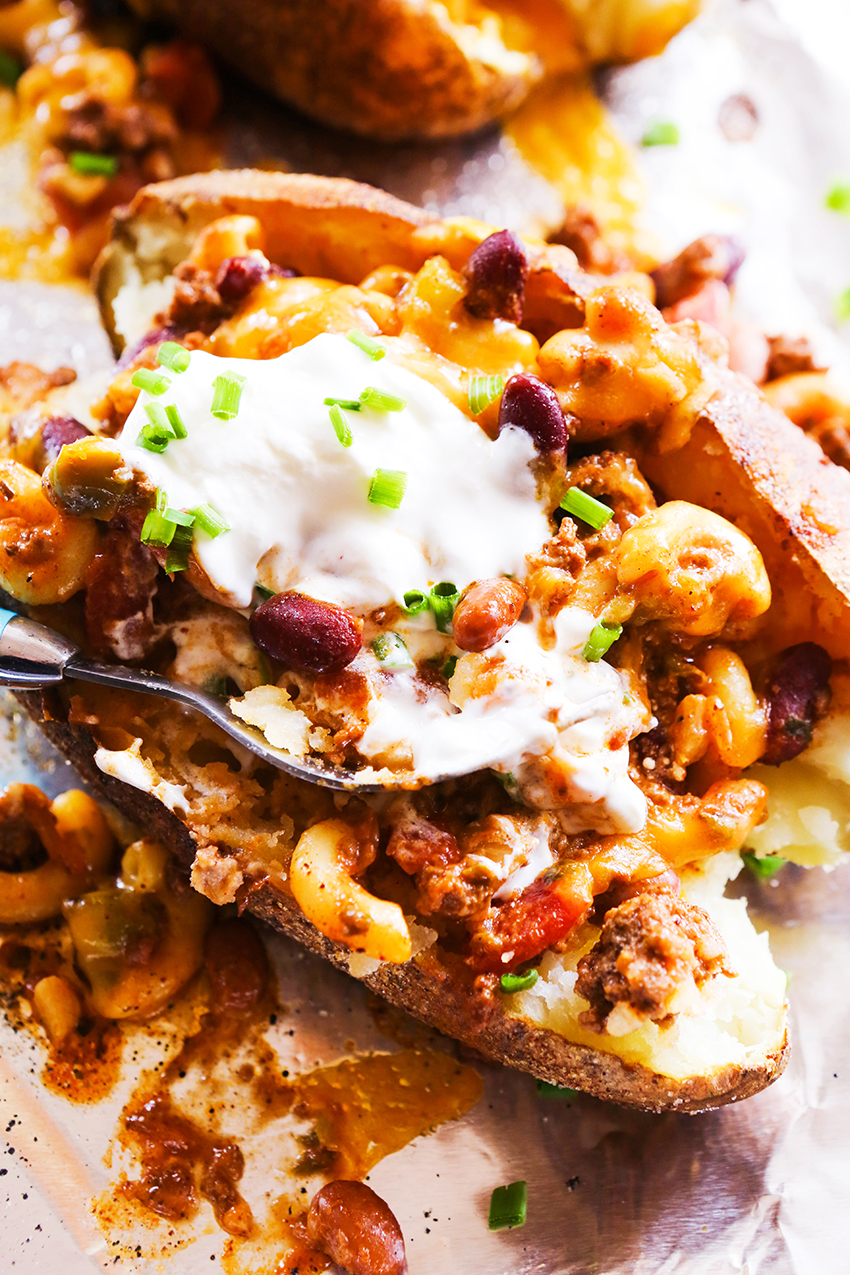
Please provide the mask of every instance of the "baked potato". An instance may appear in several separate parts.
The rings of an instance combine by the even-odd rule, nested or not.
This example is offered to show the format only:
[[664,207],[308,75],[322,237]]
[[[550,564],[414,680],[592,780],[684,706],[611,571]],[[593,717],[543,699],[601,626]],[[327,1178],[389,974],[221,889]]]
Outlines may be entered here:
[[[497,763],[449,784],[426,784],[373,802],[343,798],[258,767],[193,715],[129,694],[73,685],[26,707],[85,776],[166,844],[192,873],[193,884],[217,904],[237,901],[384,996],[480,1050],[552,1083],[654,1111],[700,1111],[751,1095],[776,1078],[787,1060],[784,978],[750,925],[742,902],[722,895],[767,794],[745,771],[758,758],[773,762],[798,754],[825,708],[830,650],[839,658],[847,651],[850,475],[816,461],[816,446],[723,366],[723,349],[698,325],[667,327],[645,293],[580,272],[570,250],[506,236],[483,225],[443,222],[368,188],[323,178],[252,172],[206,174],[145,189],[121,215],[96,274],[104,319],[125,364],[96,410],[101,429],[151,474],[146,458],[128,449],[177,342],[181,367],[219,365],[251,374],[244,352],[283,361],[316,339],[344,363],[350,333],[363,357],[370,395],[396,362],[414,359],[457,412],[458,452],[464,430],[477,418],[493,444],[516,428],[533,439],[538,497],[551,509],[550,538],[510,590],[520,589],[551,624],[580,597],[608,626],[604,672],[634,715],[605,746],[615,753],[633,741],[627,781],[642,792],[648,815],[617,825],[558,789],[552,767],[531,773]],[[291,692],[314,735],[333,728],[328,674],[271,654],[264,669],[241,612],[188,549],[187,570],[169,585],[148,552],[144,576],[153,585],[130,613],[109,613],[103,580],[139,551],[140,520],[151,513],[151,487],[102,522],[100,566],[85,578],[89,644],[123,658],[170,661],[171,675],[228,677],[247,702],[253,689],[271,693],[292,717]],[[454,635],[436,636],[443,666],[428,676],[442,695],[460,668],[480,671],[471,587],[454,600]],[[161,398],[193,430],[187,388],[194,373],[178,371]],[[46,490],[73,520],[61,454],[45,474]],[[505,416],[529,381],[542,417]],[[481,383],[502,359],[509,383],[480,405]],[[355,625],[392,625],[410,636],[398,607],[379,618],[354,611]],[[812,683],[789,713],[788,661]],[[579,488],[592,500],[585,525],[566,495]],[[557,853],[536,861],[527,837],[543,834]],[[530,878],[496,899],[518,865]],[[641,471],[651,476],[667,500],[658,507]],[[272,573],[273,604],[289,595]],[[344,764],[348,738],[332,737]]]
[[144,17],[167,20],[186,33],[207,43],[217,54],[276,95],[325,124],[382,139],[449,136],[474,131],[513,110],[547,72],[575,71],[599,62],[626,61],[653,55],[698,11],[699,0],[541,0],[529,5],[512,2],[440,4],[430,0],[387,0],[366,6],[359,0],[323,0],[317,5],[288,0],[256,0],[241,6],[198,0],[132,0],[134,9]]

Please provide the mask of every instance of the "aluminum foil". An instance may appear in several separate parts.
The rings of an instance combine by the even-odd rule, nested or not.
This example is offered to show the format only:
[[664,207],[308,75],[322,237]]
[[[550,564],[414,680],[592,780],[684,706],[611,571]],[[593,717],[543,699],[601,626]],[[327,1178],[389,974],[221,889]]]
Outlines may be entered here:
[[[769,883],[744,882],[756,926],[769,929],[775,959],[789,973],[794,1052],[787,1072],[769,1091],[734,1107],[699,1116],[646,1116],[580,1096],[570,1101],[543,1101],[529,1077],[477,1061],[486,1095],[467,1116],[379,1163],[369,1181],[391,1204],[405,1232],[412,1275],[473,1271],[480,1275],[828,1275],[848,1268],[844,1210],[850,1188],[850,864],[829,872],[788,867]],[[835,176],[850,177],[850,98],[837,72],[847,67],[849,10],[840,0],[719,0],[659,58],[606,76],[603,90],[624,134],[636,140],[653,118],[678,120],[683,143],[642,156],[651,193],[646,218],[663,249],[673,251],[705,230],[735,230],[751,251],[740,280],[739,305],[771,331],[809,332],[832,363],[846,369],[849,355],[831,318],[835,293],[850,285],[850,224],[823,210],[823,192]],[[144,1275],[163,1269],[178,1275],[217,1269],[224,1236],[202,1217],[194,1243],[141,1257],[115,1247],[94,1225],[88,1203],[114,1179],[118,1163],[104,1164],[131,1075],[104,1104],[82,1109],[44,1092],[38,1082],[43,1055],[28,1035],[1,1028],[0,1050],[0,1207],[6,1206],[0,1272],[84,1275],[109,1268]],[[230,88],[229,159],[357,177],[445,213],[462,213],[529,230],[555,224],[559,199],[496,131],[453,144],[381,148],[321,131],[235,82]],[[287,1011],[276,1046],[298,1071],[360,1051],[393,1047],[374,1022],[363,988],[282,939],[270,939]],[[71,362],[87,374],[107,365],[108,353],[90,300],[74,290],[1,284],[0,320],[3,360],[31,356],[48,367]],[[0,778],[31,780],[56,793],[75,781],[71,772],[7,703],[0,743]],[[520,1178],[528,1181],[528,1222],[520,1231],[490,1234],[485,1220],[492,1187]],[[722,104],[742,93],[754,103],[760,124],[750,141],[730,140],[717,124]],[[169,1045],[139,1038],[142,1059]],[[272,1155],[267,1170],[280,1187],[280,1166]]]

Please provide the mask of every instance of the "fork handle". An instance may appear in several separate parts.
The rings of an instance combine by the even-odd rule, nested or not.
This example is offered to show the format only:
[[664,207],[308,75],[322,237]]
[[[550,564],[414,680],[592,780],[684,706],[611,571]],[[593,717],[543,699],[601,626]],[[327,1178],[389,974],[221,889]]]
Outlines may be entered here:
[[0,686],[18,689],[36,689],[62,682],[68,662],[80,651],[78,646],[53,630],[13,611],[0,608]]

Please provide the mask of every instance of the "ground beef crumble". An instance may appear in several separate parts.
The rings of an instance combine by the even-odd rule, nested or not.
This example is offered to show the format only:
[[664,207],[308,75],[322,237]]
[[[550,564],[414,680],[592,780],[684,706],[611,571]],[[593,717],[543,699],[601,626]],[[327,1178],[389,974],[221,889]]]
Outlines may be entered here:
[[704,911],[670,890],[641,893],[607,912],[597,944],[579,961],[576,992],[590,1003],[590,1009],[580,1016],[580,1025],[600,1033],[607,1030],[608,1018],[616,1006],[625,1005],[638,1017],[661,1023],[671,1017],[670,1003],[676,991],[692,978],[698,988],[719,973],[731,975],[725,945],[713,922]]

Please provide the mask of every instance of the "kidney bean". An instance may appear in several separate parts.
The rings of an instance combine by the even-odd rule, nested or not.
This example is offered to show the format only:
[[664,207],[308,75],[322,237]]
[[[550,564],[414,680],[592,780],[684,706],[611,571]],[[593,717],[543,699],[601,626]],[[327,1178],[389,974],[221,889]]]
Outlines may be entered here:
[[168,341],[182,342],[188,330],[186,327],[171,324],[153,328],[136,342],[132,345],[125,348],[116,365],[117,369],[122,369],[130,365],[142,351],[152,345]]
[[453,633],[456,644],[463,650],[473,652],[482,652],[501,640],[518,620],[527,599],[527,593],[524,587],[515,581],[503,577],[474,583],[464,593],[455,610],[452,621]]
[[351,1275],[406,1275],[408,1270],[403,1237],[399,1224],[386,1203],[370,1188],[359,1181],[333,1181],[318,1191],[311,1204],[307,1221],[308,1241]]
[[541,453],[566,452],[568,434],[566,419],[555,391],[547,384],[532,374],[520,373],[511,377],[505,386],[500,405],[498,423],[499,432],[509,426],[520,428],[530,435],[537,451]]
[[228,305],[237,305],[260,283],[267,277],[268,267],[264,260],[250,256],[226,258],[221,264],[215,277],[215,285],[223,302]]
[[798,755],[806,749],[811,741],[814,724],[827,708],[830,696],[829,681],[832,670],[832,660],[828,653],[816,643],[806,642],[791,647],[782,652],[770,682],[768,691],[769,715],[766,751],[760,759],[764,764],[777,765]]
[[744,249],[738,241],[730,236],[708,234],[687,245],[677,257],[659,266],[651,273],[656,287],[656,304],[659,309],[664,309],[695,293],[709,280],[718,280],[728,285],[732,285],[745,256]]
[[355,620],[342,608],[293,592],[277,594],[260,605],[249,619],[253,640],[260,649],[287,667],[296,671],[318,673],[338,673],[354,659],[362,645],[361,631]]
[[90,435],[90,431],[80,422],[71,416],[54,416],[46,419],[42,426],[42,446],[47,463],[52,463],[58,456],[63,446],[77,441]]
[[522,319],[525,287],[528,265],[522,245],[516,236],[507,229],[488,236],[471,254],[464,269],[464,276],[467,283],[466,308],[475,317],[486,319],[502,319],[519,325]]

